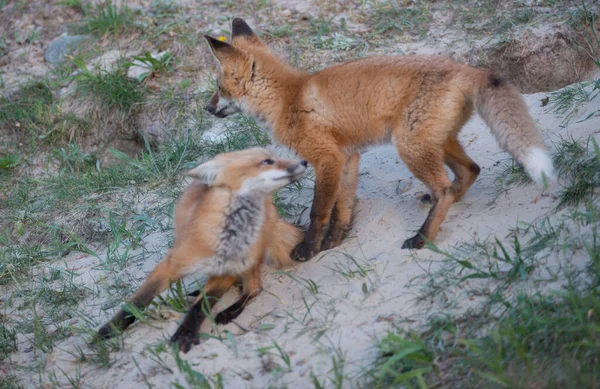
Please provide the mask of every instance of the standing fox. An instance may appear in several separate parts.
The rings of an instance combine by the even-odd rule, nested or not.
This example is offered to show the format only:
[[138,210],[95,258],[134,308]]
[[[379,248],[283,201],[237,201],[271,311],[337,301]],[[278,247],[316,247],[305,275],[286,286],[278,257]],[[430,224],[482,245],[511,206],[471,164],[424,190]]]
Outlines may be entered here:
[[[210,309],[221,296],[241,279],[243,283],[243,292],[239,300],[215,316],[216,324],[225,324],[236,318],[243,310],[246,304],[261,291],[261,269],[265,254],[269,255],[278,266],[291,265],[290,253],[302,240],[302,231],[280,219],[270,197],[277,190],[300,179],[306,171],[307,162],[277,159],[265,149],[254,148],[245,150],[222,154],[186,173],[195,179],[183,193],[177,203],[174,216],[175,243],[164,261],[159,263],[139,289],[128,301],[138,308],[145,308],[154,297],[165,291],[170,284],[190,274],[201,272],[209,277],[204,289],[190,309],[170,342],[177,343],[183,352],[188,352],[193,344],[199,344],[198,334],[206,308]],[[99,329],[99,336],[107,337],[125,329],[134,322],[136,318],[122,308],[114,318]]]
[[[268,127],[276,141],[293,149],[314,166],[316,177],[310,227],[304,240],[294,254],[299,260],[307,260],[321,250],[338,246],[349,227],[355,196],[360,150],[369,145],[393,142],[401,158],[415,176],[428,186],[433,205],[424,223],[416,235],[403,243],[403,248],[422,248],[427,240],[434,240],[451,204],[462,197],[480,173],[480,167],[467,155],[457,139],[458,133],[471,115],[474,106],[492,131],[500,145],[521,163],[530,177],[538,182],[553,178],[553,166],[548,151],[520,95],[514,86],[486,71],[455,62],[445,57],[419,55],[371,57],[335,65],[313,74],[296,70],[277,58],[242,19],[235,18],[232,23],[232,45],[206,36],[213,53],[221,65],[217,89],[205,108],[217,117],[223,117],[242,111],[255,117]],[[444,163],[454,172],[454,181],[449,180]]]

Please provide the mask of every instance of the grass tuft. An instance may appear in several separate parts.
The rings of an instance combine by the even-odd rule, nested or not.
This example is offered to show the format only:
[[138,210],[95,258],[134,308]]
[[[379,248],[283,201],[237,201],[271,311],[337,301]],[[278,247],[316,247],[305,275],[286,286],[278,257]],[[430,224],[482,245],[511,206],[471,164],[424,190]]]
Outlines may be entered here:
[[54,103],[54,98],[51,89],[44,83],[40,81],[34,81],[26,84],[10,98],[0,97],[0,125],[10,125],[18,128],[22,126],[24,127],[29,124],[34,124],[43,123],[49,106]]
[[377,388],[402,387],[410,388],[414,387],[419,388],[428,388],[424,377],[434,370],[433,355],[422,342],[418,338],[409,336],[407,337],[390,331],[381,341],[378,346],[379,348],[380,356],[374,368],[370,373],[370,375],[373,381],[370,387]]
[[369,17],[367,22],[373,29],[375,34],[379,35],[392,32],[395,33],[405,33],[416,34],[422,37],[425,35],[430,18],[428,1],[416,1],[410,6],[406,6],[398,2],[387,2],[376,5],[375,12]]
[[141,104],[144,98],[144,89],[138,82],[127,77],[126,66],[117,66],[113,71],[103,70],[93,72],[82,62],[77,62],[76,64],[80,71],[75,77],[77,81],[77,91],[84,95],[92,95],[97,98],[106,109],[111,109],[115,108],[124,113],[130,112],[135,106]]
[[568,139],[562,139],[557,145],[557,150],[554,161],[559,177],[563,182],[558,208],[570,205],[576,206],[580,204],[584,204],[589,201],[596,201],[598,196],[598,192],[597,188],[600,187],[600,148],[592,136],[585,143],[579,142],[572,138]]
[[112,0],[106,0],[86,11],[85,23],[80,29],[82,33],[90,33],[98,36],[102,36],[110,34],[117,36],[135,30],[135,16],[133,11],[128,6],[124,5],[119,6]]
[[[172,67],[171,63],[173,59],[173,55],[169,52],[164,53],[160,58],[154,58],[149,52],[145,52],[143,55],[133,56],[134,60],[143,64],[149,71],[143,73],[138,77],[138,81],[141,82],[150,77],[157,76],[161,73],[165,73],[171,71]],[[130,62],[125,64],[125,67],[137,66],[134,62]]]
[[4,361],[12,352],[17,350],[18,343],[17,342],[17,333],[15,328],[8,323],[8,319],[9,318],[0,313],[0,362]]
[[[592,101],[600,94],[600,79],[593,81],[586,81],[570,85],[557,91],[550,93],[550,101],[549,108],[554,112],[556,116],[563,118],[563,122],[566,123],[576,117],[582,105]],[[593,113],[590,115],[600,114],[600,108],[597,112]]]
[[66,114],[61,111],[57,100],[47,80],[28,82],[10,97],[0,97],[0,128],[4,128],[16,134],[20,142],[28,142],[34,147],[38,141],[47,144],[67,143],[75,140],[87,132],[90,126],[88,121],[73,114]]
[[179,382],[173,382],[171,385],[178,389],[182,389],[185,387],[191,387],[199,389],[223,389],[224,387],[222,376],[218,373],[215,378],[208,378],[199,372],[193,369],[188,361],[182,359],[178,349],[173,348],[173,352],[177,368],[186,382],[186,386],[181,385]]
[[[499,279],[490,271],[484,271],[467,258],[452,255],[451,259],[460,269],[454,279],[445,267],[436,277],[450,279],[450,285],[458,286],[468,280],[487,278],[501,282],[494,293],[487,293],[488,300],[458,316],[434,315],[424,329],[418,332],[393,331],[378,342],[379,358],[367,373],[369,387],[444,388],[500,388],[527,387],[572,388],[595,387],[600,380],[600,260],[599,218],[597,208],[587,208],[584,217],[572,215],[572,221],[582,226],[593,225],[591,232],[581,235],[574,230],[563,229],[569,235],[555,238],[570,241],[571,247],[583,247],[587,256],[587,265],[583,271],[573,272],[562,269],[563,286],[553,290],[531,293],[526,289],[517,289],[513,282],[528,277],[536,263],[518,261],[524,252],[533,252],[525,247],[519,248],[516,239],[510,252],[496,239],[494,254],[495,259],[519,265],[502,269]],[[491,284],[487,283],[480,291],[489,290]],[[501,309],[491,310],[491,304],[499,305]],[[478,251],[473,251],[473,257],[479,256]],[[562,251],[561,247],[552,250]]]

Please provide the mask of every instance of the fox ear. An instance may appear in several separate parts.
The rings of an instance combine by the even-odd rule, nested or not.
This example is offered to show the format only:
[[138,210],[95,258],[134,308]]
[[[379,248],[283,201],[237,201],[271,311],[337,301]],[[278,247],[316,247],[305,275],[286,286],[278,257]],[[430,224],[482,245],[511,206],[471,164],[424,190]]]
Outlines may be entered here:
[[212,186],[219,172],[223,166],[215,160],[210,160],[186,172],[185,175],[196,179],[200,181],[200,182],[209,186]]
[[221,63],[222,61],[237,55],[241,52],[226,42],[218,40],[207,35],[203,35],[208,42],[212,52]]
[[266,45],[262,42],[258,36],[244,20],[240,18],[234,18],[232,22],[232,44],[237,47],[242,47],[249,44],[254,45],[266,47]]

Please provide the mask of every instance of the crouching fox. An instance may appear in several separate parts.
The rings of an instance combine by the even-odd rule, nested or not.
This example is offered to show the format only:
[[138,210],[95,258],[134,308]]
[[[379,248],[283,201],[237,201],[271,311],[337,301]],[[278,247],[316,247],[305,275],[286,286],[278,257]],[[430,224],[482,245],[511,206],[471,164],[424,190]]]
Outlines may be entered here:
[[[252,148],[245,150],[221,154],[186,173],[195,179],[181,196],[176,205],[174,219],[175,241],[165,260],[158,264],[145,281],[128,302],[139,308],[145,308],[154,297],[165,291],[170,284],[188,275],[200,272],[208,276],[203,295],[199,295],[170,341],[178,344],[181,351],[186,352],[195,344],[199,343],[198,333],[205,314],[226,291],[241,280],[243,284],[243,293],[236,302],[215,316],[216,324],[225,324],[236,318],[242,311],[248,302],[260,292],[262,286],[261,269],[265,256],[270,256],[276,265],[283,266],[291,264],[290,253],[302,240],[303,232],[297,227],[286,222],[280,218],[272,202],[271,195],[280,188],[297,181],[305,174],[307,161],[279,159],[263,148]],[[122,308],[114,318],[99,329],[99,336],[107,337],[125,329],[133,323],[136,318]]]

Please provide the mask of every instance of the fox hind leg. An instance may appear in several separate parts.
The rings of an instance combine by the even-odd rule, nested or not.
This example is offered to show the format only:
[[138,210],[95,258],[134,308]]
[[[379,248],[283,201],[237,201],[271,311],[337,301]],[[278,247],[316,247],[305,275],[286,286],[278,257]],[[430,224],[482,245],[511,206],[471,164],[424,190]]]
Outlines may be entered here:
[[238,278],[233,276],[220,276],[210,278],[204,287],[204,293],[199,295],[195,302],[190,308],[184,319],[170,340],[169,344],[177,344],[179,348],[183,353],[187,353],[193,345],[198,345],[200,340],[199,337],[199,331],[203,321],[216,302],[237,282]]
[[415,147],[405,147],[401,144],[397,143],[397,147],[400,155],[408,167],[419,180],[429,187],[435,201],[425,221],[415,236],[406,240],[401,248],[410,249],[418,249],[423,248],[427,240],[432,241],[436,236],[440,226],[447,214],[449,207],[455,200],[456,196],[456,192],[444,168],[444,156],[441,148],[438,148],[433,145],[427,145],[426,149]]
[[235,303],[217,314],[214,321],[218,324],[226,324],[237,318],[242,313],[246,306],[248,304],[259,294],[262,288],[261,268],[260,264],[251,269],[242,276],[244,286],[242,294]]
[[466,153],[455,136],[451,136],[446,142],[444,146],[444,161],[449,168],[451,169],[455,176],[452,185],[456,193],[455,197],[455,201],[459,201],[464,195],[471,185],[474,183],[480,172],[480,168]]
[[[127,301],[137,308],[143,309],[158,295],[166,290],[171,283],[181,279],[183,275],[177,261],[177,253],[172,251],[165,260],[158,264],[138,290]],[[98,335],[103,338],[108,338],[113,336],[129,327],[135,320],[135,316],[125,309],[121,309],[113,318],[99,329]]]

